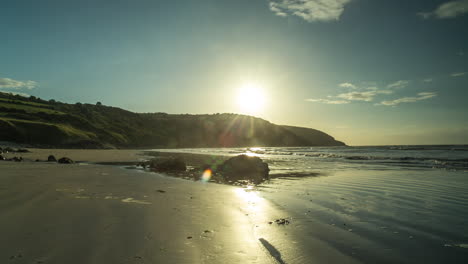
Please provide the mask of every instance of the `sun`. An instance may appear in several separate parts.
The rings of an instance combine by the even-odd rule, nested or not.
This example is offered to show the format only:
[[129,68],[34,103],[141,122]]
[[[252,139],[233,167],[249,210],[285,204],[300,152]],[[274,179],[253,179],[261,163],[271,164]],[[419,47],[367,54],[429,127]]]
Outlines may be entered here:
[[239,88],[237,99],[237,102],[241,112],[247,114],[256,114],[261,113],[263,109],[265,104],[265,95],[261,87],[254,83],[246,83]]

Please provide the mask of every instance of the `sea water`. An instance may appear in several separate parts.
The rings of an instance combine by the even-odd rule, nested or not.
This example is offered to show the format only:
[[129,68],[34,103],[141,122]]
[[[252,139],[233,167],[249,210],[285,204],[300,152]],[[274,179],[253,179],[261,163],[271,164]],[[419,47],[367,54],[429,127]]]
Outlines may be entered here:
[[[366,147],[298,147],[276,148],[230,148],[158,150],[162,151],[230,156],[245,154],[260,157],[268,163],[274,178],[258,187],[260,195],[284,211],[284,216],[302,230],[303,236],[313,235],[335,247],[343,253],[366,263],[468,263],[468,146],[388,146]],[[346,235],[328,235],[322,232],[311,232],[317,222],[331,227]]]

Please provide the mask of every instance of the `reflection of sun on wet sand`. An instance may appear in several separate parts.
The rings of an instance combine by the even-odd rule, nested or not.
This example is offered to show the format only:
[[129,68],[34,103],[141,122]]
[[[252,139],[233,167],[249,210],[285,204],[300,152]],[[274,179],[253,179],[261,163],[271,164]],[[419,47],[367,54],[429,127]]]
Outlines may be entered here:
[[[136,261],[142,263],[271,263],[278,259],[264,245],[270,245],[280,253],[283,261],[300,259],[300,247],[292,243],[285,233],[292,234],[293,226],[283,227],[269,224],[270,220],[280,217],[283,213],[275,209],[253,189],[246,190],[224,185],[190,181],[133,170],[127,170],[113,166],[45,163],[27,162],[0,162],[0,252],[0,263],[21,259],[25,263],[132,263]],[[137,160],[142,157],[135,152],[60,150],[72,159],[87,161],[108,161],[113,161],[131,157]],[[48,151],[42,150],[27,154],[32,159],[36,155],[47,157]],[[337,255],[339,259],[348,260],[335,251],[328,249],[328,253]],[[318,245],[317,250],[324,252],[322,247]]]

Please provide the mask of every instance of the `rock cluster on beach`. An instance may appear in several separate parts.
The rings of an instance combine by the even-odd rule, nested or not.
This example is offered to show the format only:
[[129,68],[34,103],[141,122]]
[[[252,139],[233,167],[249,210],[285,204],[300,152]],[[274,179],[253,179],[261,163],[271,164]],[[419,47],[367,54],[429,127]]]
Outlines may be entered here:
[[195,180],[200,180],[204,172],[209,171],[210,175],[209,181],[231,184],[249,183],[258,184],[269,179],[269,168],[267,163],[263,162],[260,158],[246,155],[240,155],[228,159],[218,165],[208,163],[204,164],[197,164],[197,166],[189,168],[183,158],[179,157],[162,157],[153,159],[147,162],[140,163],[137,165],[144,168],[148,167],[151,171],[168,173],[169,175],[192,179]]
[[0,161],[10,161],[19,162],[23,161],[23,159],[20,155],[20,157],[15,156],[11,158],[7,158],[1,154],[16,153],[25,153],[30,152],[26,149],[25,149],[17,148],[19,149],[14,149],[10,147],[3,147],[5,148],[0,147]]
[[[5,148],[0,147],[0,161],[9,161],[20,162],[24,161],[23,157],[19,156],[14,156],[10,158],[6,158],[8,157],[4,155],[6,154],[15,153],[29,153],[30,151],[26,149],[14,149],[9,147],[5,147]],[[74,162],[73,160],[67,157],[63,157],[58,160],[56,159],[54,155],[49,155],[46,161],[49,162],[55,162],[63,164],[73,164]],[[37,162],[41,162],[40,158],[35,160]]]

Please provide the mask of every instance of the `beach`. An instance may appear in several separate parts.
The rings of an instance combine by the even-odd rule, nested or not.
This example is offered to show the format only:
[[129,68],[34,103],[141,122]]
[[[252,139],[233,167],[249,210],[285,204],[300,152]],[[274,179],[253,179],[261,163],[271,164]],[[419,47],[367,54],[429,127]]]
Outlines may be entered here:
[[[274,220],[290,217],[288,213],[258,195],[257,191],[231,186],[180,179],[135,169],[131,170],[118,166],[95,165],[96,162],[134,162],[145,158],[141,151],[121,150],[43,150],[31,149],[31,153],[22,153],[25,162],[0,162],[0,252],[1,263],[230,263],[359,263],[357,259],[347,255],[315,236],[303,236],[299,223],[290,218],[290,224],[276,224]],[[31,161],[37,159],[46,159],[49,153],[58,157],[63,155],[83,163],[65,164]],[[313,231],[324,234],[332,229],[317,222]]]

